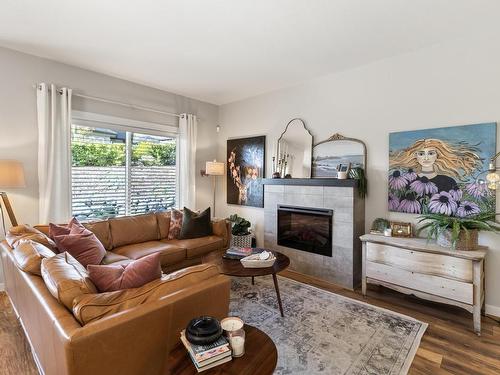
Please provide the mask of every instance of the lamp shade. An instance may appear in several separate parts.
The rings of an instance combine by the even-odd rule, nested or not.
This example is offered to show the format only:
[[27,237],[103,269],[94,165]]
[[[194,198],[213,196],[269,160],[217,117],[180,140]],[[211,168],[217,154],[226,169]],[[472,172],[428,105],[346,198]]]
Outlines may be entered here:
[[209,175],[216,176],[220,176],[224,175],[224,162],[208,161],[206,163],[206,174]]
[[25,187],[25,180],[23,167],[21,163],[17,161],[13,160],[0,160],[0,188],[16,188]]

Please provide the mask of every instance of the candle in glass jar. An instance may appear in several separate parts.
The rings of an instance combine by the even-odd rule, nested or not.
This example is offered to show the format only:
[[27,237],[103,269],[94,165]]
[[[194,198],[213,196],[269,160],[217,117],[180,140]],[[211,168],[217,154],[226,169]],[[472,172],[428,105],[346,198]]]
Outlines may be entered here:
[[232,351],[232,356],[235,357],[239,357],[243,355],[244,353],[244,346],[245,338],[241,336],[232,336],[230,340]]
[[235,357],[240,357],[244,355],[245,333],[246,332],[242,329],[238,329],[229,333],[229,342],[231,346],[232,352],[232,356]]

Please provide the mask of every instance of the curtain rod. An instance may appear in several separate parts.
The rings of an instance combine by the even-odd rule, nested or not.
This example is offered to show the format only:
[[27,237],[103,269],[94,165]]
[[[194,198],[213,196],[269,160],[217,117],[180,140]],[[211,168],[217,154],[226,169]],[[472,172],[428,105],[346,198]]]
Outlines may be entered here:
[[[86,95],[73,91],[72,95],[86,99],[117,105],[126,107],[134,109],[146,111],[181,118],[183,115],[168,112],[159,110],[153,108],[127,103],[117,101],[93,96]],[[34,88],[38,89],[38,85],[33,85],[33,89]]]

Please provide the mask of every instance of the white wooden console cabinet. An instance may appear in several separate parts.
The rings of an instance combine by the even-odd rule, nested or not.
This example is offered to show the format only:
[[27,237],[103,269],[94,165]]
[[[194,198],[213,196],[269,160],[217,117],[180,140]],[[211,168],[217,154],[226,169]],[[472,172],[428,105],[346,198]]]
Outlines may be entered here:
[[362,244],[362,293],[366,296],[366,284],[370,283],[384,286],[406,294],[411,294],[420,298],[461,307],[473,313],[474,331],[480,336],[481,330],[481,314],[484,304],[484,264],[487,248],[483,247],[475,251],[458,251],[445,248],[421,238],[398,238],[367,234],[360,237]]

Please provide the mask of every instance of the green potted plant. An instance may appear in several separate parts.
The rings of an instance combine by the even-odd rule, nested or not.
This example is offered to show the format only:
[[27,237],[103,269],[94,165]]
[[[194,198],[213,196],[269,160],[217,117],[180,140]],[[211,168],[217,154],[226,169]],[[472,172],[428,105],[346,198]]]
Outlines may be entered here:
[[381,218],[376,218],[373,222],[371,228],[370,233],[375,234],[383,234],[386,229],[390,228],[390,223],[387,219]]
[[435,239],[440,246],[453,248],[459,250],[473,250],[478,248],[478,231],[488,231],[498,233],[500,232],[500,226],[495,220],[497,213],[488,211],[474,215],[462,217],[450,216],[444,214],[432,213],[428,213],[424,214],[419,217],[419,223],[425,223],[418,229],[418,233],[427,230],[427,235],[428,239]]
[[360,167],[354,167],[349,170],[349,178],[358,180],[358,191],[359,197],[363,199],[367,196],[368,182],[365,173],[364,169]]
[[250,222],[244,218],[237,215],[238,214],[233,214],[226,219],[231,222],[232,227],[231,234],[232,232],[231,241],[231,246],[238,247],[251,247],[252,239],[252,235],[249,229],[251,226]]

